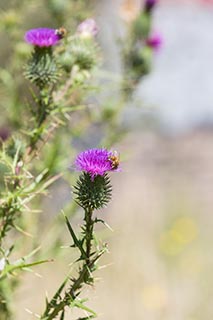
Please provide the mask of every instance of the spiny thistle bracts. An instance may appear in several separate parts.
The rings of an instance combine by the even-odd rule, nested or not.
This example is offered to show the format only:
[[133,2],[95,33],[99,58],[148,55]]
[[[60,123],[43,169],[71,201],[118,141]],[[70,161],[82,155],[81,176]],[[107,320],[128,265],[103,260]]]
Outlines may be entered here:
[[54,84],[58,79],[59,75],[58,66],[53,55],[52,48],[50,47],[41,47],[35,46],[30,59],[29,59],[28,63],[25,67],[25,71],[24,73],[25,77],[33,83],[35,83],[39,88],[43,88],[47,85]]
[[86,38],[76,35],[71,39],[69,44],[67,48],[67,51],[62,54],[59,61],[66,71],[70,72],[70,71],[74,66],[78,66],[79,69],[89,71],[98,63],[99,59],[99,49],[97,44],[94,40],[93,38]]
[[74,187],[74,193],[76,196],[76,201],[80,206],[86,210],[90,210],[99,209],[103,207],[106,207],[108,203],[111,199],[112,193],[112,186],[111,186],[109,177],[107,174],[101,175],[97,175],[92,181],[90,174],[89,174],[85,172],[80,175],[80,176],[75,186]]

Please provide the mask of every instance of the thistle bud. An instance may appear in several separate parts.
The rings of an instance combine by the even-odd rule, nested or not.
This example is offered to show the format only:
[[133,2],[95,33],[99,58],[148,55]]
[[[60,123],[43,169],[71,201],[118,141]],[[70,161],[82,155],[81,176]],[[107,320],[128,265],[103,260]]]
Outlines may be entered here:
[[144,11],[147,13],[151,13],[156,5],[158,1],[159,0],[146,0],[145,3],[144,7]]
[[98,27],[95,20],[90,18],[91,19],[87,19],[78,25],[77,30],[77,34],[81,36],[82,37],[88,38],[96,36],[98,32]]
[[9,128],[7,127],[1,127],[0,130],[0,141],[5,141],[10,137],[11,133]]
[[147,38],[146,42],[147,46],[151,48],[155,51],[158,51],[162,45],[163,40],[162,39],[161,35],[159,34],[154,34],[152,35],[148,38]]
[[60,58],[60,62],[64,69],[69,72],[72,68],[72,67],[77,65],[78,66],[80,70],[85,70],[89,71],[97,64],[98,58],[98,47],[96,43],[94,42],[92,38],[90,42],[88,39],[75,36],[72,40],[71,40],[66,52],[63,53]]

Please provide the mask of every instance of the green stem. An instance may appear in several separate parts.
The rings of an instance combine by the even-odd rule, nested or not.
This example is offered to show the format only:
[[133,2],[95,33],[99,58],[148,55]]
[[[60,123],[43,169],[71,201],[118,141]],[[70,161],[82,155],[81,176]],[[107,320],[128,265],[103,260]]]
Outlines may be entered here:
[[46,119],[47,115],[47,107],[41,100],[41,104],[39,105],[39,109],[37,121],[38,128],[40,128],[42,124],[43,124]]
[[85,243],[86,249],[85,247],[86,256],[83,265],[80,270],[77,278],[73,280],[71,288],[66,292],[62,301],[55,305],[53,304],[54,300],[49,302],[44,313],[41,317],[41,319],[46,320],[51,320],[55,318],[59,313],[64,311],[65,307],[75,300],[78,296],[80,294],[80,290],[84,284],[91,284],[92,280],[91,274],[94,269],[95,263],[98,259],[103,253],[104,251],[98,252],[91,261],[91,253],[93,237],[94,221],[92,217],[93,210],[90,208],[85,210],[85,218],[84,216],[85,224]]
[[59,313],[63,311],[66,306],[67,306],[77,298],[80,293],[79,291],[81,288],[83,284],[87,282],[90,275],[90,271],[93,267],[95,263],[105,251],[106,250],[101,250],[96,256],[90,263],[88,266],[85,262],[79,273],[79,276],[74,280],[71,288],[66,292],[64,297],[63,300],[56,305],[52,305],[52,301],[49,302],[47,306],[45,311],[41,317],[42,320],[51,320],[55,318]]
[[46,92],[45,89],[41,89],[40,93],[40,97],[38,101],[37,108],[37,115],[35,121],[36,119],[36,129],[31,137],[29,145],[28,155],[30,155],[36,148],[36,146],[38,142],[41,138],[43,132],[43,128],[42,127],[47,117],[48,113],[48,108],[50,107],[51,101],[51,97],[47,95],[49,95],[50,94]]
[[7,233],[13,226],[13,222],[16,215],[17,214],[20,212],[19,210],[16,196],[14,195],[13,197],[9,199],[7,203],[6,203],[0,207],[0,247],[2,244],[2,242]]
[[90,262],[90,258],[92,245],[93,236],[94,222],[92,218],[93,209],[86,209],[85,212],[85,219],[84,217],[85,223],[85,229],[86,235],[85,233],[86,247],[86,262],[89,267]]

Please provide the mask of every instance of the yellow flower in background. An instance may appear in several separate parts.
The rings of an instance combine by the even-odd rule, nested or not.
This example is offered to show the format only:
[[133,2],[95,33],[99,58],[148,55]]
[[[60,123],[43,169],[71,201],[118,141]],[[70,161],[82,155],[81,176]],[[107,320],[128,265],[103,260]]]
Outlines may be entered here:
[[168,303],[168,295],[166,289],[165,289],[161,286],[158,284],[152,284],[150,285],[144,286],[142,294],[142,303],[145,308],[152,309],[160,309],[166,307],[166,306]]
[[176,255],[182,252],[188,244],[189,244],[197,237],[198,229],[197,231],[197,226],[194,220],[188,217],[181,217],[174,221],[170,228],[161,235],[160,240],[160,248],[163,253],[167,255]]

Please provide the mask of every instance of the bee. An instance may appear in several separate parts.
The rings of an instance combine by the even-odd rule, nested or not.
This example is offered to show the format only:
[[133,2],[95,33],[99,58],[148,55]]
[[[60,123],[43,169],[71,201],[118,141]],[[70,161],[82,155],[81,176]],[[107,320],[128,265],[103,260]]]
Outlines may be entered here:
[[111,163],[111,165],[112,169],[116,169],[118,168],[120,163],[120,159],[119,155],[117,151],[115,151],[111,154],[113,155],[108,156],[110,157],[108,158]]
[[61,38],[61,39],[65,37],[66,37],[67,33],[67,30],[63,27],[58,28],[60,29],[56,29],[55,34]]

